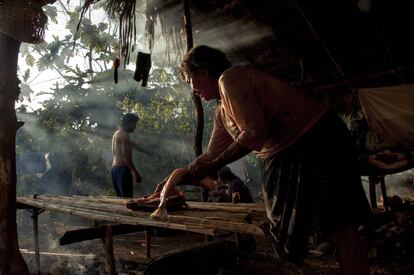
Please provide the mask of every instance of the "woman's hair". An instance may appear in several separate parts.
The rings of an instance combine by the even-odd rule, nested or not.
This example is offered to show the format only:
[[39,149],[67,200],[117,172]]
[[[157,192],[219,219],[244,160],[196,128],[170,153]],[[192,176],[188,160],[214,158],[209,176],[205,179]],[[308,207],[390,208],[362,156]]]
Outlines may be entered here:
[[209,74],[214,77],[219,78],[222,73],[233,65],[231,63],[227,58],[224,52],[204,45],[203,45],[192,48],[184,57],[181,63],[180,72],[180,76],[183,80],[187,80],[188,73],[193,73],[199,70],[207,69]]

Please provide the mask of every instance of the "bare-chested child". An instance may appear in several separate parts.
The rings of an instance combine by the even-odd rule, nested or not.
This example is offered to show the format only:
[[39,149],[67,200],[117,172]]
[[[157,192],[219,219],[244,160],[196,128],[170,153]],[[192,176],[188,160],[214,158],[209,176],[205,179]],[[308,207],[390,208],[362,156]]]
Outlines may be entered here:
[[147,154],[150,154],[140,146],[131,140],[129,134],[133,132],[139,119],[137,115],[130,113],[123,115],[121,126],[114,134],[112,140],[112,156],[113,156],[111,173],[113,185],[116,193],[118,197],[133,197],[133,181],[140,183],[142,179],[132,160],[132,148]]

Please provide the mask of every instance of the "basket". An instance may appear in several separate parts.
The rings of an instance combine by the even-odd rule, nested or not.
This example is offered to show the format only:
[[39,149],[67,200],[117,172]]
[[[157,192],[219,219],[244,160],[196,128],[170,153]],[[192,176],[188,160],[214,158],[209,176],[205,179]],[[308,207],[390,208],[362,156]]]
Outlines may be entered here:
[[0,0],[0,32],[8,35],[21,42],[32,43],[39,43],[43,42],[44,34],[45,31],[44,26],[47,21],[47,16],[43,13],[42,6],[55,2],[57,0]]

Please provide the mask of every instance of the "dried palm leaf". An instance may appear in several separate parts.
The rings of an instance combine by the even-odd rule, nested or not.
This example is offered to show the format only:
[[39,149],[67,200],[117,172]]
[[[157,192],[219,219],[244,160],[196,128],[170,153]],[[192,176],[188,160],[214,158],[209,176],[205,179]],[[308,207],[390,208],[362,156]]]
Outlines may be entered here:
[[[135,12],[136,8],[137,0],[106,0],[106,6],[105,10],[112,18],[119,17],[119,31],[121,55],[123,56],[125,61],[124,63],[125,65],[129,63],[129,55],[135,44],[136,34],[136,19]],[[92,4],[99,2],[101,0],[85,0],[85,4],[81,7],[80,18],[76,32],[78,32],[80,27],[81,22],[86,12]],[[74,39],[76,42],[76,35]]]
[[[119,18],[120,53],[125,59],[124,65],[129,63],[130,52],[134,50],[136,37],[136,8],[146,6],[145,15],[147,19],[145,29],[150,51],[152,51],[154,43],[155,29],[155,25],[158,19],[161,24],[161,34],[165,40],[167,45],[166,57],[169,62],[171,49],[179,56],[183,54],[182,31],[182,26],[181,17],[182,11],[181,2],[176,0],[105,0],[105,11],[113,18]],[[101,1],[102,0],[85,0],[85,4],[81,7],[80,18],[77,28],[78,33],[80,25],[84,15],[91,5]],[[76,41],[76,35],[74,40]]]

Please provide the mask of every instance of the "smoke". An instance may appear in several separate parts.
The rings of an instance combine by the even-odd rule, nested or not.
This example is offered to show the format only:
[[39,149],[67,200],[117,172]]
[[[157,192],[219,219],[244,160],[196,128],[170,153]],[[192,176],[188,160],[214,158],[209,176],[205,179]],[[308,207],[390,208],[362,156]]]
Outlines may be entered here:
[[[399,196],[403,200],[409,200],[414,201],[414,168],[403,172],[385,176],[385,183],[387,195],[387,197]],[[382,194],[381,189],[378,183],[375,188],[376,192],[377,203],[382,204]],[[362,181],[365,193],[368,197],[369,191],[369,184],[368,177],[362,177]]]
[[[102,245],[100,240],[95,240],[64,246],[59,246],[59,239],[64,232],[92,226],[91,221],[77,217],[55,212],[45,211],[38,216],[39,247],[40,253],[40,270],[42,274],[87,274],[88,270],[97,270],[98,266],[93,266],[96,259],[101,257],[102,249]],[[30,274],[35,274],[36,268],[34,242],[34,234],[32,224],[31,213],[27,210],[21,210],[17,212],[17,225],[20,251],[28,266]],[[103,273],[89,273],[92,274],[105,274]]]
[[255,44],[271,34],[270,31],[267,30],[253,21],[248,16],[235,21],[231,21],[230,23],[215,25],[221,27],[209,28],[197,33],[195,37],[198,45],[203,44],[218,48],[226,52],[234,52],[247,46]]
[[409,170],[396,174],[385,176],[385,180],[387,191],[387,195],[391,197],[395,195],[399,196],[404,199],[414,200],[414,168]]

